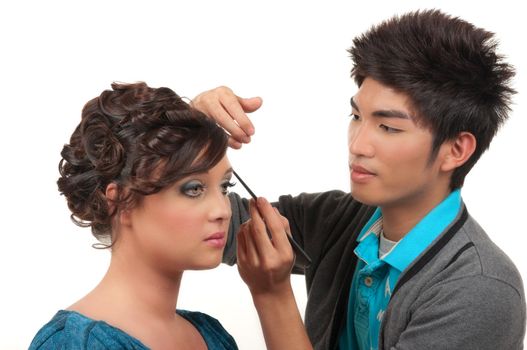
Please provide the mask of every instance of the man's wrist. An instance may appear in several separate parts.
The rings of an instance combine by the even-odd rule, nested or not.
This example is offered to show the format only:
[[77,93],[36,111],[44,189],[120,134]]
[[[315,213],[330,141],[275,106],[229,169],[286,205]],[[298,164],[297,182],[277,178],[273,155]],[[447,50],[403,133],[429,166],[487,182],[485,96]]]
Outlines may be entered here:
[[272,306],[280,307],[291,302],[292,301],[296,303],[294,296],[293,290],[290,284],[272,290],[262,291],[257,291],[251,290],[253,301],[256,307],[274,307]]

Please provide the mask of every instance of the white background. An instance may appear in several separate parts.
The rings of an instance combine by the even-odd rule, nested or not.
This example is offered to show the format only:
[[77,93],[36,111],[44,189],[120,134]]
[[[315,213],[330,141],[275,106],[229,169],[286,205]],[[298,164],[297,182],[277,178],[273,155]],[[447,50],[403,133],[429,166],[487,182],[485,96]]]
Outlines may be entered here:
[[[525,256],[525,152],[527,148],[526,56],[523,42],[524,12],[517,1],[468,2],[458,1],[344,1],[340,2],[282,1],[148,1],[34,1],[3,1],[0,7],[0,150],[2,195],[0,257],[0,349],[26,349],[35,333],[57,310],[68,306],[94,287],[106,270],[110,253],[91,249],[93,239],[88,229],[80,229],[71,223],[65,202],[56,189],[57,167],[61,148],[78,122],[83,104],[116,81],[144,81],[153,87],[167,86],[184,96],[193,97],[201,91],[220,85],[228,85],[241,96],[262,95],[265,104],[253,118],[257,132],[251,144],[238,151],[229,151],[231,162],[259,195],[274,199],[280,194],[348,188],[346,129],[350,112],[349,99],[356,89],[348,74],[351,66],[346,50],[353,37],[378,22],[395,14],[422,8],[439,8],[497,33],[501,50],[517,68],[515,105],[509,121],[468,177],[463,195],[470,212],[517,265],[523,276],[527,276],[527,260]],[[185,275],[178,307],[206,312],[219,319],[235,338],[241,349],[265,349],[260,328],[249,294],[234,267],[223,266],[207,272],[190,272]],[[306,296],[302,278],[294,277],[295,290],[300,307],[304,308]]]

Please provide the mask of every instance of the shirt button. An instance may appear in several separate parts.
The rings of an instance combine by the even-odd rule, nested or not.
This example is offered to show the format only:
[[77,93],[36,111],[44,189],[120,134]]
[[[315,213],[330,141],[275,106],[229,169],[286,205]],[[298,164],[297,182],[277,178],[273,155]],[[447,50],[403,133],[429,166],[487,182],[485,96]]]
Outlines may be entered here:
[[366,278],[365,276],[364,283],[367,287],[371,287],[372,283],[373,285],[373,281],[372,277],[368,276]]

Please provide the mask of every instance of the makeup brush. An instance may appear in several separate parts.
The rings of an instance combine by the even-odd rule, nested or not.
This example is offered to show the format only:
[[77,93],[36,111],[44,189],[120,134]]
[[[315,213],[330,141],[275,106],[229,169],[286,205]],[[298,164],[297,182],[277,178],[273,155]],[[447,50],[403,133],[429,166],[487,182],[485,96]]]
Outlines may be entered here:
[[[307,254],[301,247],[293,238],[291,234],[285,233],[291,245],[296,256],[296,260],[295,264],[300,266],[306,268],[310,265],[311,261],[310,257]],[[247,191],[256,202],[257,197],[255,194],[233,169],[233,173]]]

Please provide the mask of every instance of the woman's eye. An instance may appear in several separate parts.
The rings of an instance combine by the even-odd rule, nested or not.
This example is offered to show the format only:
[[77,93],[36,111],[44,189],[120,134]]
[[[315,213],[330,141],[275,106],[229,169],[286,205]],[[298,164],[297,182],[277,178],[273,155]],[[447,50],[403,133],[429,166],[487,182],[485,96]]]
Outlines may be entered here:
[[182,193],[187,196],[192,197],[197,197],[201,195],[204,192],[205,188],[203,184],[195,182],[191,182],[191,183],[184,184],[181,188],[181,193]]
[[229,193],[229,188],[234,186],[236,184],[231,182],[230,182],[226,182],[222,184],[222,191],[225,195]]

